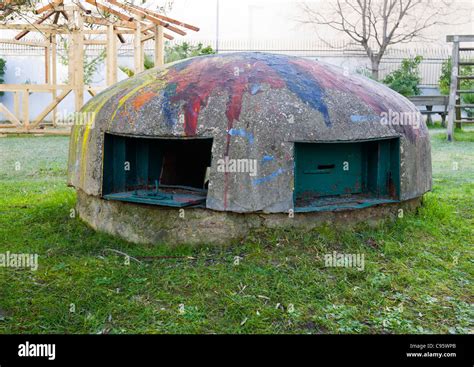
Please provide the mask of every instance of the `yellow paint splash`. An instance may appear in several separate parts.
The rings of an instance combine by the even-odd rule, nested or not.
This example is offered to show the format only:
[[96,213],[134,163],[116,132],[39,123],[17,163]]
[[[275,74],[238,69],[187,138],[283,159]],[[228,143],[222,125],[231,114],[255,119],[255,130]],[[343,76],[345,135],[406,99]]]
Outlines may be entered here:
[[[161,81],[155,77],[157,76],[155,75],[146,75],[144,82],[140,84],[131,90],[125,95],[120,99],[114,112],[109,122],[109,124],[111,124],[115,118],[116,114],[117,114],[119,109],[135,94],[141,89],[153,83]],[[159,76],[163,76],[167,71],[167,69],[164,69],[162,74]]]
[[[87,164],[88,142],[92,128],[95,123],[95,118],[107,101],[108,101],[121,90],[129,88],[137,82],[135,78],[130,78],[111,87],[101,93],[89,101],[80,112],[95,112],[94,119],[88,120],[81,130],[82,130],[82,143],[80,147],[80,184],[83,189],[87,172]],[[167,69],[163,69],[158,73],[150,73],[143,75],[144,81],[121,98],[109,122],[109,128],[117,112],[126,101],[139,90],[155,82],[164,83],[164,81],[159,79],[169,71]],[[76,153],[79,148],[79,144],[80,134],[78,129],[73,138],[76,146]],[[77,155],[75,153],[73,158],[77,159]]]
[[[121,86],[111,88],[102,94],[97,96],[93,99],[83,108],[81,112],[94,112],[95,114],[93,119],[88,120],[84,127],[82,137],[81,151],[80,172],[80,183],[82,188],[84,188],[85,179],[86,177],[87,165],[86,161],[88,148],[88,141],[91,130],[95,123],[95,117],[100,111],[106,102],[118,91]],[[79,136],[76,138],[79,139]]]

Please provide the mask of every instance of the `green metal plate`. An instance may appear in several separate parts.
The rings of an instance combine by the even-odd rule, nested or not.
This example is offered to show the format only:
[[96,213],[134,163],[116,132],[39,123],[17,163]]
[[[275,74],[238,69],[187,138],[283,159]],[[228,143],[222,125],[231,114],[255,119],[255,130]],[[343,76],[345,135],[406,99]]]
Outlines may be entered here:
[[315,200],[307,204],[307,206],[295,208],[295,212],[312,212],[335,211],[344,210],[359,209],[383,204],[392,203],[398,202],[398,200],[384,199],[380,198],[360,198],[356,197],[345,198],[339,197],[328,197]]
[[296,196],[303,196],[308,195],[322,197],[327,196],[360,193],[362,190],[362,152],[360,144],[318,144],[298,143],[295,147],[296,151],[295,184]]
[[104,196],[104,199],[109,200],[115,200],[138,203],[163,206],[180,207],[185,207],[205,203],[206,196],[201,194],[170,194],[162,192],[156,193],[152,191],[146,191],[142,190],[139,192],[134,191],[109,194]]

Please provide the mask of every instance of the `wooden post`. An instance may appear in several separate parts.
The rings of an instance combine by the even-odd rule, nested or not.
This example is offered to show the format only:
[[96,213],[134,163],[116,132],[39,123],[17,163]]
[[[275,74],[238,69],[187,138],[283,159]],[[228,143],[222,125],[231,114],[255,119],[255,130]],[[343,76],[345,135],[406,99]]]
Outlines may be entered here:
[[23,122],[24,127],[27,131],[29,127],[29,91],[30,90],[26,89],[23,91],[22,100]]
[[75,84],[74,82],[75,90],[75,112],[79,112],[82,107],[84,103],[84,46],[83,23],[83,19],[82,14],[80,9],[77,9],[76,13],[77,19],[77,27],[74,31],[74,45],[75,50],[74,55],[74,60]]
[[164,65],[164,44],[163,31],[163,27],[159,25],[155,26],[155,67]]
[[[57,60],[57,37],[55,33],[54,35],[50,35],[51,58],[51,83],[54,85],[58,84],[57,83],[57,73],[56,69],[57,65],[56,66]],[[52,122],[54,127],[56,127],[56,107],[52,112]],[[56,89],[55,88],[52,92],[52,99],[55,100],[57,95]]]
[[20,95],[18,91],[15,91],[14,94],[14,112],[13,110],[15,117],[19,120],[21,120],[20,113]]
[[[74,38],[74,32],[68,34],[68,84],[72,87],[70,88],[74,88],[75,82],[75,71],[74,73],[75,64],[74,59],[75,61]],[[74,15],[72,11],[68,11],[67,13],[68,19],[68,25],[70,29],[74,29],[75,26],[73,17]]]
[[[50,82],[50,45],[48,45],[44,48],[45,52],[45,84],[51,83]],[[49,35],[46,35],[46,38],[49,38]]]
[[135,74],[142,72],[144,68],[144,63],[142,50],[141,33],[141,26],[140,22],[136,22],[136,28],[134,38],[134,58]]
[[140,42],[140,53],[141,67],[141,71],[144,71],[145,69],[144,65],[145,61],[145,51],[144,42]]
[[447,140],[451,142],[454,138],[454,122],[456,114],[455,112],[456,98],[456,92],[458,79],[459,61],[459,41],[456,36],[453,41],[452,60],[452,64],[451,81],[449,98],[448,113],[448,117]]
[[113,24],[109,24],[107,30],[107,87],[117,82],[117,50],[115,34],[114,28]]
[[[46,46],[44,47],[45,51],[45,84],[50,84],[52,83],[51,76],[51,49],[52,51],[51,44],[51,39],[52,35],[48,33],[44,35],[46,40]],[[54,91],[52,91],[52,98],[54,101]]]

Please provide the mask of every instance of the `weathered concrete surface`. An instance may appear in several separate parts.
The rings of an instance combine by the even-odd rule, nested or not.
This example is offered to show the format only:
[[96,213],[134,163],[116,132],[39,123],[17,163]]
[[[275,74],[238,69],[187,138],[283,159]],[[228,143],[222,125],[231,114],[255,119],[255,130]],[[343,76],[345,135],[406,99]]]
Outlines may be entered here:
[[[87,103],[81,111],[96,114],[94,120],[83,126],[76,126],[71,137],[69,165],[69,183],[91,196],[100,197],[102,184],[103,138],[105,132],[138,136],[213,137],[213,158],[210,175],[210,182],[206,205],[209,209],[232,212],[263,212],[286,213],[293,208],[293,146],[295,141],[351,141],[392,137],[401,137],[401,176],[400,199],[406,200],[420,196],[431,188],[431,158],[428,132],[422,121],[421,126],[388,124],[382,123],[381,114],[390,112],[419,115],[417,108],[405,98],[381,84],[360,76],[343,74],[341,70],[318,62],[290,56],[256,53],[237,53],[195,58],[147,71],[108,88]],[[247,173],[223,173],[217,171],[217,161],[227,156],[231,159],[257,159],[257,174],[254,178]],[[167,212],[162,208],[152,207],[148,210]]]
[[399,203],[385,204],[361,209],[330,212],[296,213],[292,219],[287,214],[279,213],[266,214],[226,212],[195,208],[184,209],[184,218],[180,217],[180,210],[175,208],[166,208],[115,201],[107,201],[95,196],[88,195],[79,189],[77,203],[77,209],[80,217],[94,229],[114,235],[135,243],[146,244],[158,244],[165,243],[169,245],[190,244],[210,244],[225,245],[245,237],[252,229],[265,227],[270,228],[285,227],[298,228],[302,230],[308,230],[326,223],[337,226],[346,227],[362,222],[373,224],[378,223],[382,220],[395,220],[401,208],[406,213],[414,210],[420,205],[421,197]]

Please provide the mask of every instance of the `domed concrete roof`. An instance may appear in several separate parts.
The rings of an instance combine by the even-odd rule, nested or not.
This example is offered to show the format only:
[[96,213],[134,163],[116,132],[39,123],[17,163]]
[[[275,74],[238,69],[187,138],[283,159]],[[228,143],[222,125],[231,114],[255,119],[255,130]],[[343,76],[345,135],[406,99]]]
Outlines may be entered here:
[[[83,107],[82,112],[92,114],[95,118],[82,126],[75,126],[71,139],[69,170],[69,183],[90,195],[101,196],[104,133],[152,137],[208,137],[213,139],[212,156],[212,167],[217,167],[217,161],[225,157],[255,159],[259,163],[258,176],[242,175],[222,175],[212,168],[206,206],[211,209],[243,212],[252,211],[283,212],[293,208],[294,166],[294,142],[307,142],[361,141],[386,138],[399,137],[401,166],[400,199],[404,200],[420,196],[431,188],[431,161],[428,132],[416,107],[402,96],[381,84],[359,75],[349,75],[338,68],[308,59],[281,55],[260,53],[230,53],[194,58],[152,69],[116,84],[94,97]],[[419,118],[418,123],[399,121],[400,115]]]

